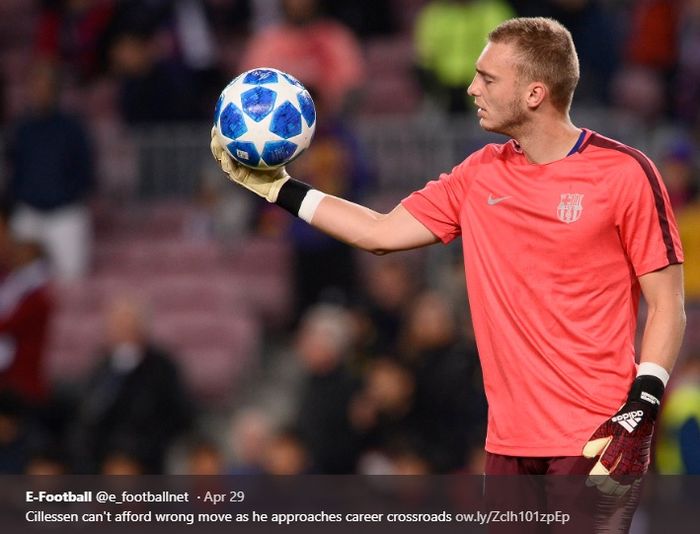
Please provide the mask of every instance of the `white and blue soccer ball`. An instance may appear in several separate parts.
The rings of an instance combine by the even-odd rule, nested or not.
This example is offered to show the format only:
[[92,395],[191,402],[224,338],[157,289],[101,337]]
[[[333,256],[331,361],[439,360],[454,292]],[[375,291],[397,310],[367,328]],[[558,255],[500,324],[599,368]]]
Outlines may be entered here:
[[272,169],[285,165],[300,155],[310,145],[316,126],[316,110],[310,94],[296,78],[279,70],[271,68],[256,68],[243,73],[232,80],[222,91],[215,108],[214,121],[221,143],[233,159],[246,166],[261,170]]

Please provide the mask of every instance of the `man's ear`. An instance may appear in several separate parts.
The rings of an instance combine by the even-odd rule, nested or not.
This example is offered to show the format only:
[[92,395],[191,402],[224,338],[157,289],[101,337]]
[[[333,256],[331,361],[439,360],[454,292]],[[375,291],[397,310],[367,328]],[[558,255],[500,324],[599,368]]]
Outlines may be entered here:
[[534,109],[538,108],[542,103],[546,97],[549,91],[547,87],[544,83],[540,82],[532,82],[527,86],[527,90],[526,101],[529,108]]

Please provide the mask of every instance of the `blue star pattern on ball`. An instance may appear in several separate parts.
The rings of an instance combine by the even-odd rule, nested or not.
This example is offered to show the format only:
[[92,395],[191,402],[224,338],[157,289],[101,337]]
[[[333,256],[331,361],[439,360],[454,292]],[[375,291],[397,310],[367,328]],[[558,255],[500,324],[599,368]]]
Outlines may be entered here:
[[297,145],[287,141],[270,141],[265,143],[265,146],[262,155],[262,159],[266,161],[270,165],[278,165],[292,157],[297,149]]
[[237,159],[243,160],[248,164],[255,166],[260,162],[260,155],[254,144],[250,142],[233,141],[227,145],[228,152],[235,154]]
[[302,132],[301,113],[290,102],[286,102],[275,110],[270,126],[270,130],[286,140]]
[[235,104],[229,103],[220,115],[220,131],[225,136],[233,139],[237,139],[248,131],[242,112]]
[[308,148],[316,128],[316,112],[311,96],[299,81],[291,75],[272,68],[259,68],[240,74],[224,88],[214,110],[214,121],[221,143],[233,159],[241,164],[258,169],[271,169],[287,164]]
[[245,74],[243,78],[243,83],[257,85],[278,83],[278,75],[276,71],[269,69],[255,69]]
[[257,122],[259,122],[273,110],[277,96],[277,92],[261,87],[256,87],[241,94],[241,102],[244,113]]
[[314,125],[316,118],[316,114],[315,107],[311,98],[308,92],[304,92],[297,95],[297,97],[301,110],[302,115],[304,118],[308,126]]

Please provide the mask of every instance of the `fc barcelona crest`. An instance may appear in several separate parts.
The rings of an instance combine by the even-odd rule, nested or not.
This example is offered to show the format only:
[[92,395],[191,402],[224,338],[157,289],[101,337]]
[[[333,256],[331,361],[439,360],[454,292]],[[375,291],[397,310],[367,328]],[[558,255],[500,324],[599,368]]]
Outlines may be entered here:
[[582,213],[583,207],[582,203],[584,195],[577,193],[562,193],[560,203],[558,206],[557,213],[559,220],[567,224],[572,223],[580,219]]

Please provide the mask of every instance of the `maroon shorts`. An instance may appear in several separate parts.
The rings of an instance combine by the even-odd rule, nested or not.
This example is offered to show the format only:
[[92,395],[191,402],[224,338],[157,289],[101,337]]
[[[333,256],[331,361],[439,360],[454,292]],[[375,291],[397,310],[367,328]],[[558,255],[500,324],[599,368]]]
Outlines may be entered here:
[[521,475],[525,474],[534,475],[587,475],[597,461],[589,459],[582,456],[552,457],[524,457],[500,455],[486,452],[485,475]]
[[627,533],[639,501],[641,481],[630,489],[624,497],[611,497],[601,494],[596,487],[586,486],[587,475],[596,461],[579,456],[573,457],[518,457],[495,454],[486,452],[484,491],[487,505],[493,510],[524,512],[526,518],[549,513],[549,517],[561,518],[563,513],[571,517],[566,523],[556,522],[545,524],[534,522],[521,522],[514,524],[490,525],[489,532],[545,533],[591,533],[600,532]]

